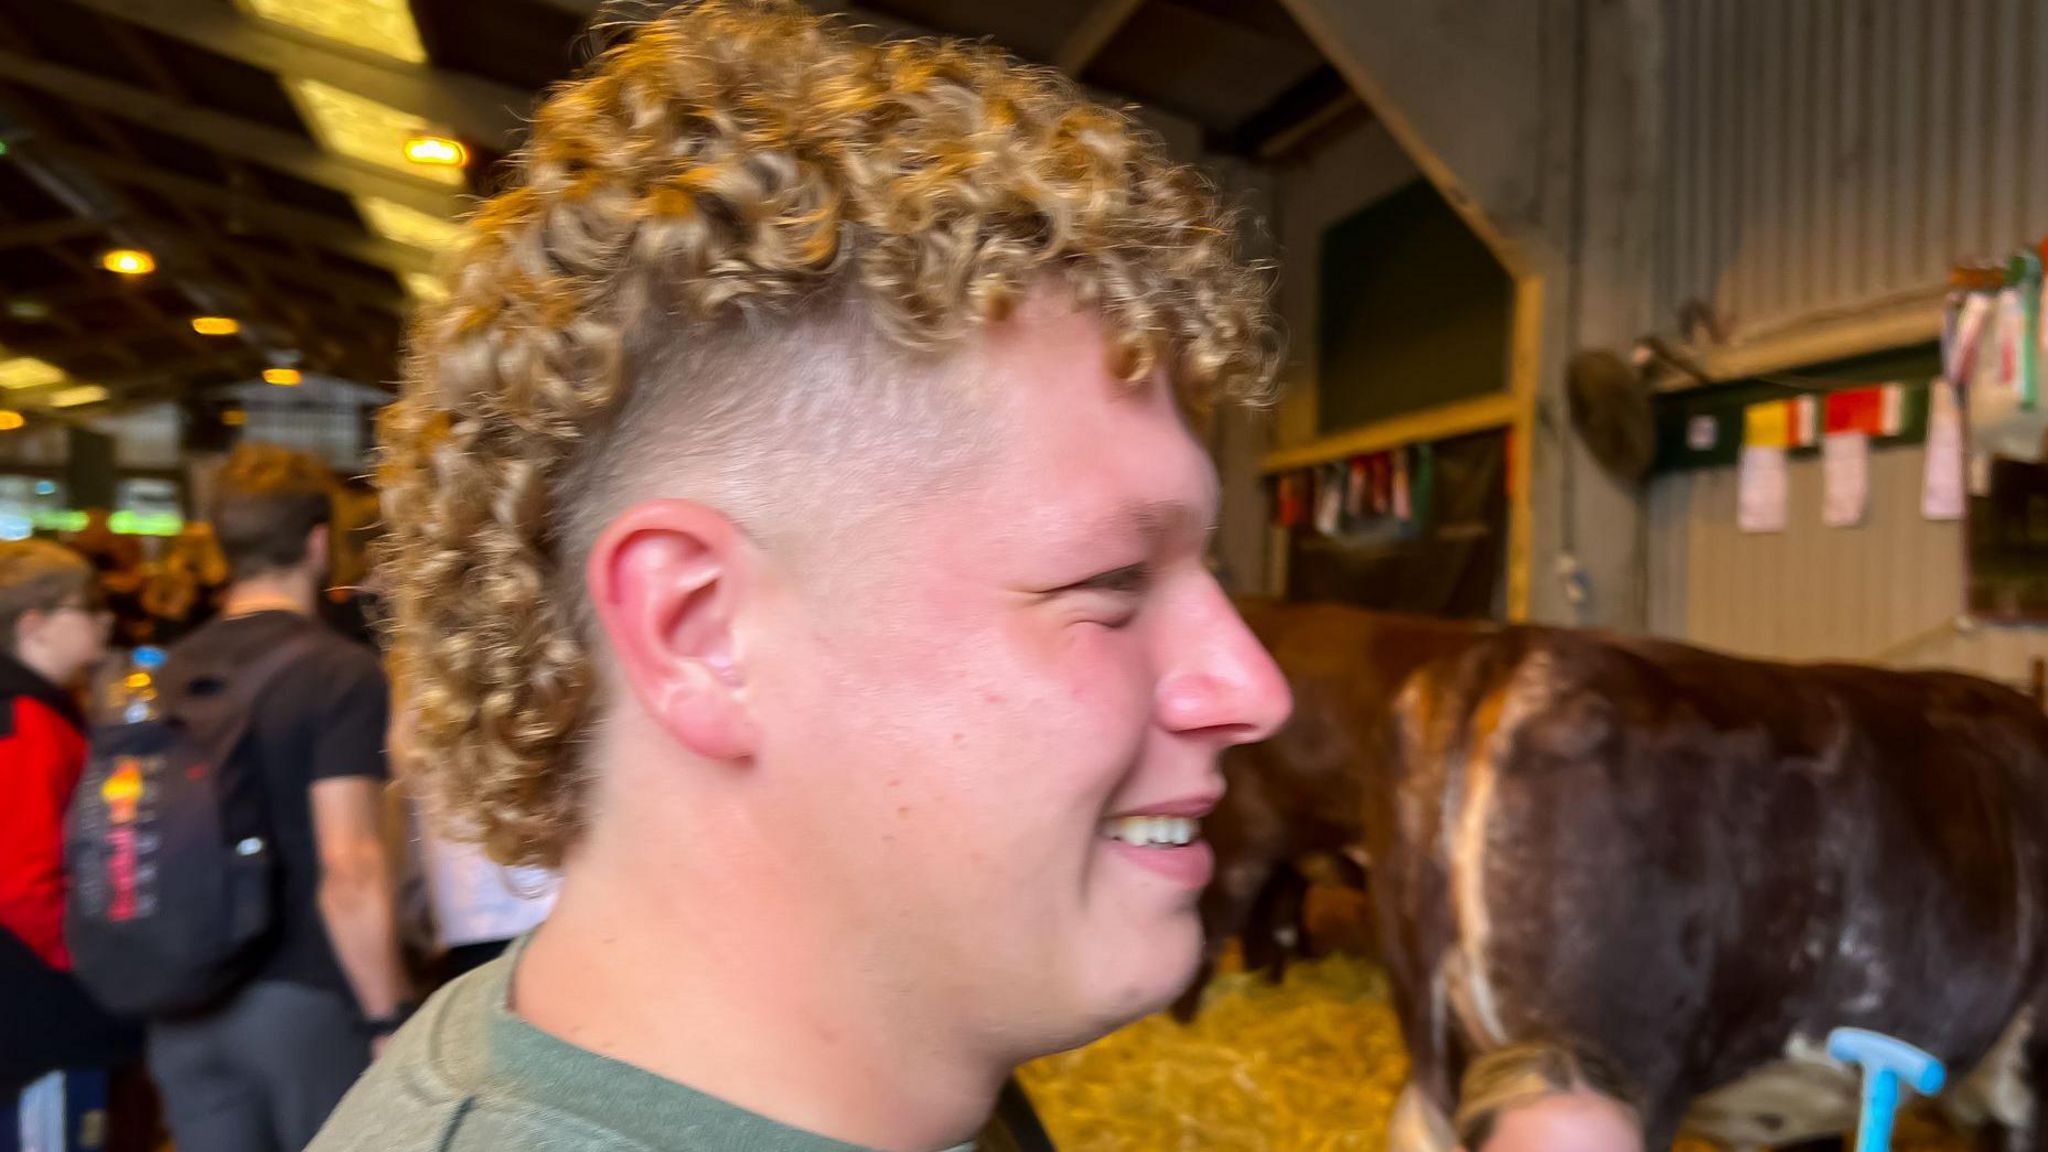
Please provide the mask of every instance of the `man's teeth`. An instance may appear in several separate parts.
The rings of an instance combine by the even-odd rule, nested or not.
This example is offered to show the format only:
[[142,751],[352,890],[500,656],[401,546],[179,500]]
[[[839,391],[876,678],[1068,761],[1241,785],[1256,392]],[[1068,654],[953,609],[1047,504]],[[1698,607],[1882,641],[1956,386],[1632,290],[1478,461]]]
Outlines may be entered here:
[[1107,821],[1102,825],[1105,836],[1136,846],[1187,845],[1199,837],[1200,825],[1198,819],[1166,816],[1130,816]]

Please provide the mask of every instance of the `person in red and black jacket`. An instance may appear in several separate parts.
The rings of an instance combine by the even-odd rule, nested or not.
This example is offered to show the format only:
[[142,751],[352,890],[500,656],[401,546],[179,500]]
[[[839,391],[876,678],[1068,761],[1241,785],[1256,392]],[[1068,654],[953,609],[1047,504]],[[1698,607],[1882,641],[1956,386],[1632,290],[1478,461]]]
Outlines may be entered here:
[[62,820],[87,758],[85,721],[71,689],[104,654],[110,622],[92,565],[71,550],[53,543],[31,540],[0,543],[0,1113],[20,1088],[51,1070],[110,1066],[133,1058],[140,1046],[135,1026],[108,1017],[69,975],[70,957],[62,936],[66,885],[63,865]]

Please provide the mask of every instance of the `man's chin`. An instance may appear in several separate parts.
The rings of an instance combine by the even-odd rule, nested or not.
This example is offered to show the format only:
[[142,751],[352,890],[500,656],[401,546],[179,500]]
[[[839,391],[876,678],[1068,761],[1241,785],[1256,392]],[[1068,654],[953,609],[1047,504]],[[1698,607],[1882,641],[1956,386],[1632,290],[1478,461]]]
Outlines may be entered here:
[[1125,977],[1105,992],[1103,1010],[1096,1022],[1096,1030],[1082,1044],[1167,1008],[1174,1003],[1192,982],[1199,971],[1202,953],[1200,932],[1198,928],[1188,938],[1187,943],[1155,941],[1148,947],[1131,949],[1125,962],[1128,966]]

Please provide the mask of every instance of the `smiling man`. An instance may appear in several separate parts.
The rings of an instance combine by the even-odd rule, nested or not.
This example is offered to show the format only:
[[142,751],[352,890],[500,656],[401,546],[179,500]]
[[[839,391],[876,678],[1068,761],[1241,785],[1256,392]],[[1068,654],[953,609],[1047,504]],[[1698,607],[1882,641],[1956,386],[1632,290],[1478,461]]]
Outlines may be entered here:
[[1262,282],[1235,259],[1226,219],[1204,184],[1122,116],[985,48],[928,42],[871,48],[790,3],[701,2],[606,31],[614,42],[539,109],[516,186],[480,210],[450,297],[419,322],[405,395],[387,424],[386,496],[397,657],[413,691],[417,773],[446,813],[505,863],[560,867],[557,911],[529,942],[449,988],[418,1014],[316,1142],[318,1149],[646,1148],[934,1151],[972,1138],[1017,1063],[1087,1041],[1171,1001],[1195,970],[1202,938],[1195,904],[1212,866],[1198,823],[1220,795],[1219,752],[1270,733],[1289,709],[1285,684],[1202,564],[1217,485],[1184,411],[1263,396],[1274,357]]

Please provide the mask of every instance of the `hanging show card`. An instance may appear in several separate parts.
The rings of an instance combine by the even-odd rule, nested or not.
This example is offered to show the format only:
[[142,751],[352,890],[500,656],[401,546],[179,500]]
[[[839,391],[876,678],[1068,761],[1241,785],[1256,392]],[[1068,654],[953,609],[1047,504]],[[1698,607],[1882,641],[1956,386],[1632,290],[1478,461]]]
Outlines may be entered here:
[[1921,513],[1929,520],[1946,521],[1963,519],[1966,501],[1963,421],[1954,384],[1944,379],[1936,379],[1931,386]]
[[1861,431],[1829,433],[1823,440],[1823,524],[1828,527],[1853,527],[1863,522],[1868,506],[1869,436]]
[[1787,518],[1787,472],[1786,449],[1778,446],[1744,446],[1740,457],[1738,487],[1738,527],[1746,533],[1775,533],[1784,531]]

